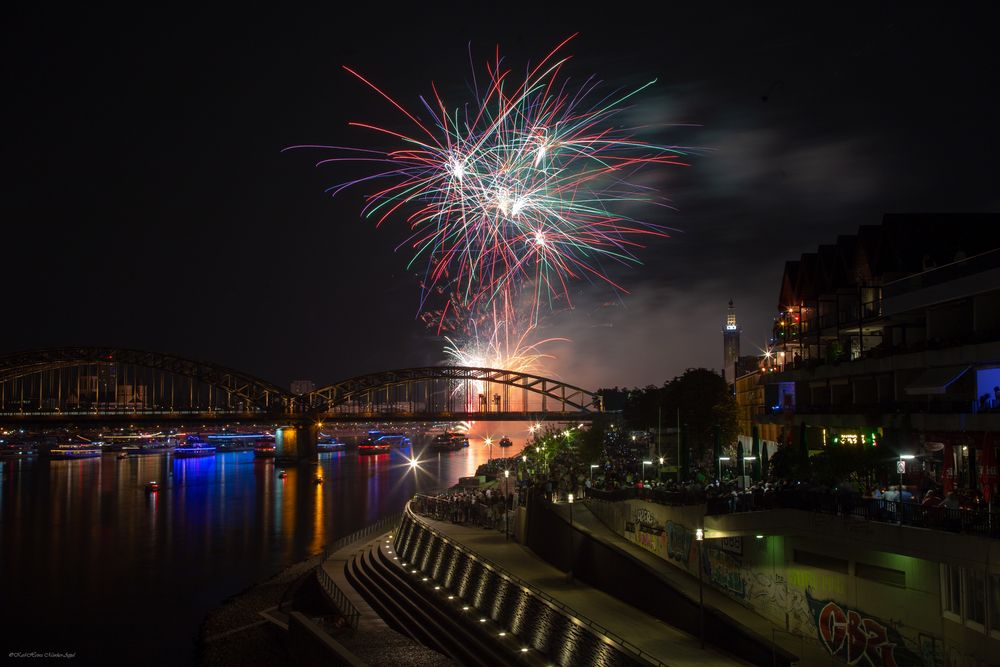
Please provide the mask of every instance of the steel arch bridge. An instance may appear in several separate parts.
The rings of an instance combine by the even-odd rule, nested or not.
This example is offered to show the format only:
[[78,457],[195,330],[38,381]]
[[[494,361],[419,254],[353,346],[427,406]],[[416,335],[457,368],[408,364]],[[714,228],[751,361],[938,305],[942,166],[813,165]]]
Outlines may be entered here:
[[328,419],[386,415],[394,418],[445,417],[467,419],[523,419],[529,416],[553,414],[584,417],[603,410],[602,398],[597,394],[567,383],[528,373],[489,368],[442,366],[433,366],[387,371],[359,376],[321,388],[304,397],[308,410]]
[[588,420],[604,409],[599,395],[576,386],[537,375],[498,369],[443,366],[392,370],[357,376],[299,396],[259,378],[219,365],[161,353],[106,347],[60,347],[31,350],[0,356],[0,422],[54,422],[267,421],[291,423],[364,420],[514,420],[556,418]]
[[286,412],[292,408],[293,396],[276,385],[244,373],[212,363],[191,360],[173,355],[136,350],[105,347],[57,347],[31,350],[0,356],[0,415],[16,414],[65,418],[122,414],[133,415],[185,415],[222,413],[237,415],[268,415]]

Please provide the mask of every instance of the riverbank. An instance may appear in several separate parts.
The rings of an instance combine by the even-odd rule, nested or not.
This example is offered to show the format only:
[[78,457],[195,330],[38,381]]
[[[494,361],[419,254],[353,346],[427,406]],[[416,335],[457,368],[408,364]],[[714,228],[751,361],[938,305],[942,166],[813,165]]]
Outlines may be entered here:
[[196,663],[205,667],[227,667],[231,665],[254,664],[278,667],[293,665],[284,641],[284,632],[260,616],[260,612],[277,606],[291,586],[299,579],[306,576],[319,563],[320,555],[316,555],[288,567],[269,579],[252,586],[226,600],[222,605],[209,613],[200,626],[196,642],[197,648]]

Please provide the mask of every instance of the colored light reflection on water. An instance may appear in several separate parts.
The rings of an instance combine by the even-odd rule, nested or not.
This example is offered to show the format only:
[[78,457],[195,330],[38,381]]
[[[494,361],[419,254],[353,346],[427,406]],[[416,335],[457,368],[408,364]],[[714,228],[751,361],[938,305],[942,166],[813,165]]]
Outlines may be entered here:
[[[255,459],[252,452],[231,452],[196,458],[175,458],[167,453],[118,459],[114,454],[76,461],[5,460],[0,468],[0,571],[4,572],[2,618],[4,645],[17,638],[8,651],[75,651],[83,663],[188,664],[195,658],[193,640],[205,614],[236,593],[317,552],[331,542],[399,509],[414,492],[433,492],[471,474],[489,457],[486,448],[474,447],[436,455],[415,446],[374,456],[342,451],[320,454],[318,463],[277,467],[271,459]],[[415,452],[422,463],[411,470],[409,459]],[[147,491],[146,483],[156,480],[158,492]]]

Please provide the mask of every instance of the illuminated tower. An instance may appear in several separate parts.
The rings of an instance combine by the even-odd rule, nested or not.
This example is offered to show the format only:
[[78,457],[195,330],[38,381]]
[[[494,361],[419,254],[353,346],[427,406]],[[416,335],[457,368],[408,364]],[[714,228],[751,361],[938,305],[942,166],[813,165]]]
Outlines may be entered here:
[[740,347],[739,343],[740,335],[740,330],[737,323],[733,300],[730,298],[725,327],[723,332],[724,342],[724,372],[726,381],[730,383],[735,382],[740,353]]

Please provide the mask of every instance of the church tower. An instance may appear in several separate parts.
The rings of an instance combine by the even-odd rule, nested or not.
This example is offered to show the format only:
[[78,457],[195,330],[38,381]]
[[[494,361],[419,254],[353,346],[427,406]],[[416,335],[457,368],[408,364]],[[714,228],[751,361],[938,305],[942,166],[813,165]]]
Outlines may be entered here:
[[730,383],[735,382],[740,353],[740,329],[737,323],[733,299],[730,299],[725,328],[723,332],[724,342],[724,368],[725,380]]

